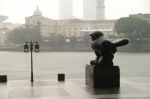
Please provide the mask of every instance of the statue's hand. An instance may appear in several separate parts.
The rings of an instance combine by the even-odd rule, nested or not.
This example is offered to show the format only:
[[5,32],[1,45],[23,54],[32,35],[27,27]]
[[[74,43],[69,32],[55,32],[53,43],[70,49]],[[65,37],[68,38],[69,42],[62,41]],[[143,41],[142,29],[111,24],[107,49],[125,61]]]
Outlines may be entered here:
[[90,64],[93,65],[97,65],[98,61],[94,60],[91,60]]

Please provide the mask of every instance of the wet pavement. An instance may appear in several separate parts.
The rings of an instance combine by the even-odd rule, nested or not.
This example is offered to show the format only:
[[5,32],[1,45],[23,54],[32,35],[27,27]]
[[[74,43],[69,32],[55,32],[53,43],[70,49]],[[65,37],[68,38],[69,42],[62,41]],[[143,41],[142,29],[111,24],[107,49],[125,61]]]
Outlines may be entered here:
[[[34,81],[32,84],[30,80],[31,75],[30,70],[30,53],[27,54],[15,52],[0,52],[1,57],[0,58],[0,75],[7,75],[8,79],[7,83],[0,83],[0,99],[150,99],[150,72],[149,59],[150,53],[120,53],[118,52],[115,56],[114,63],[120,67],[120,88],[100,88],[96,89],[90,87],[85,84],[85,68],[86,64],[88,64],[91,59],[95,58],[94,52],[74,53],[69,52],[67,53],[60,53],[56,52],[42,53],[34,54]],[[65,81],[58,81],[56,75],[60,73],[65,73]]]
[[0,83],[0,99],[150,99],[150,78],[148,77],[125,77],[120,79],[120,88],[94,88],[90,87],[85,84],[85,80],[84,78],[80,79],[65,79],[65,81],[59,81],[56,79],[50,80],[52,79],[42,80],[37,80],[33,82],[31,82],[27,80],[10,80],[6,83]]

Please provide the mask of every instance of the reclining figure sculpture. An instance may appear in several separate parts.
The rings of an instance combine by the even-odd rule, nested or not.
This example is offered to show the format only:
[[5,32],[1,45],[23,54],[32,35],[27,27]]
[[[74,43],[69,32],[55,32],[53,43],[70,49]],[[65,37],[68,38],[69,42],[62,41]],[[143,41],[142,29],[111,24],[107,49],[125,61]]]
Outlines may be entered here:
[[129,42],[129,40],[124,38],[125,39],[122,39],[116,42],[112,42],[108,37],[104,36],[104,34],[103,33],[99,31],[97,31],[93,32],[92,34],[90,34],[92,41],[91,46],[94,51],[96,55],[96,59],[91,61],[90,64],[96,66],[113,66],[113,61],[112,61],[114,57],[115,52],[117,51],[117,47],[127,45]]

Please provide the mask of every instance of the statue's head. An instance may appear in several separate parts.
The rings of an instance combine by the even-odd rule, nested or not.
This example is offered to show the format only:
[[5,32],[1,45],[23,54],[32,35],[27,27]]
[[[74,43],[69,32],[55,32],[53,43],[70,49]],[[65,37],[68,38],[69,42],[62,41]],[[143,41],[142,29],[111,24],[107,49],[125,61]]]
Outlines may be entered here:
[[92,34],[90,34],[92,41],[93,41],[99,38],[100,37],[101,37],[105,35],[103,33],[99,31],[97,31],[93,32]]

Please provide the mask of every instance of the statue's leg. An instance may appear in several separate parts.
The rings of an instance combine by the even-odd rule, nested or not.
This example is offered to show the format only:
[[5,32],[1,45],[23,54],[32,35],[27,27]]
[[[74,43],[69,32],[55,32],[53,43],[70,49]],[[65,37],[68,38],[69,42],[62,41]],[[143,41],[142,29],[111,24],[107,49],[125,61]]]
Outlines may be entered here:
[[112,54],[112,49],[113,45],[112,47],[112,42],[108,41],[109,40],[104,40],[101,44],[101,51],[100,49],[101,58],[98,64],[98,66],[113,66],[113,61],[112,61],[114,57],[113,52]]
[[100,60],[97,65],[98,66],[113,66],[113,61],[114,55],[113,54],[109,54],[109,56],[102,56]]

